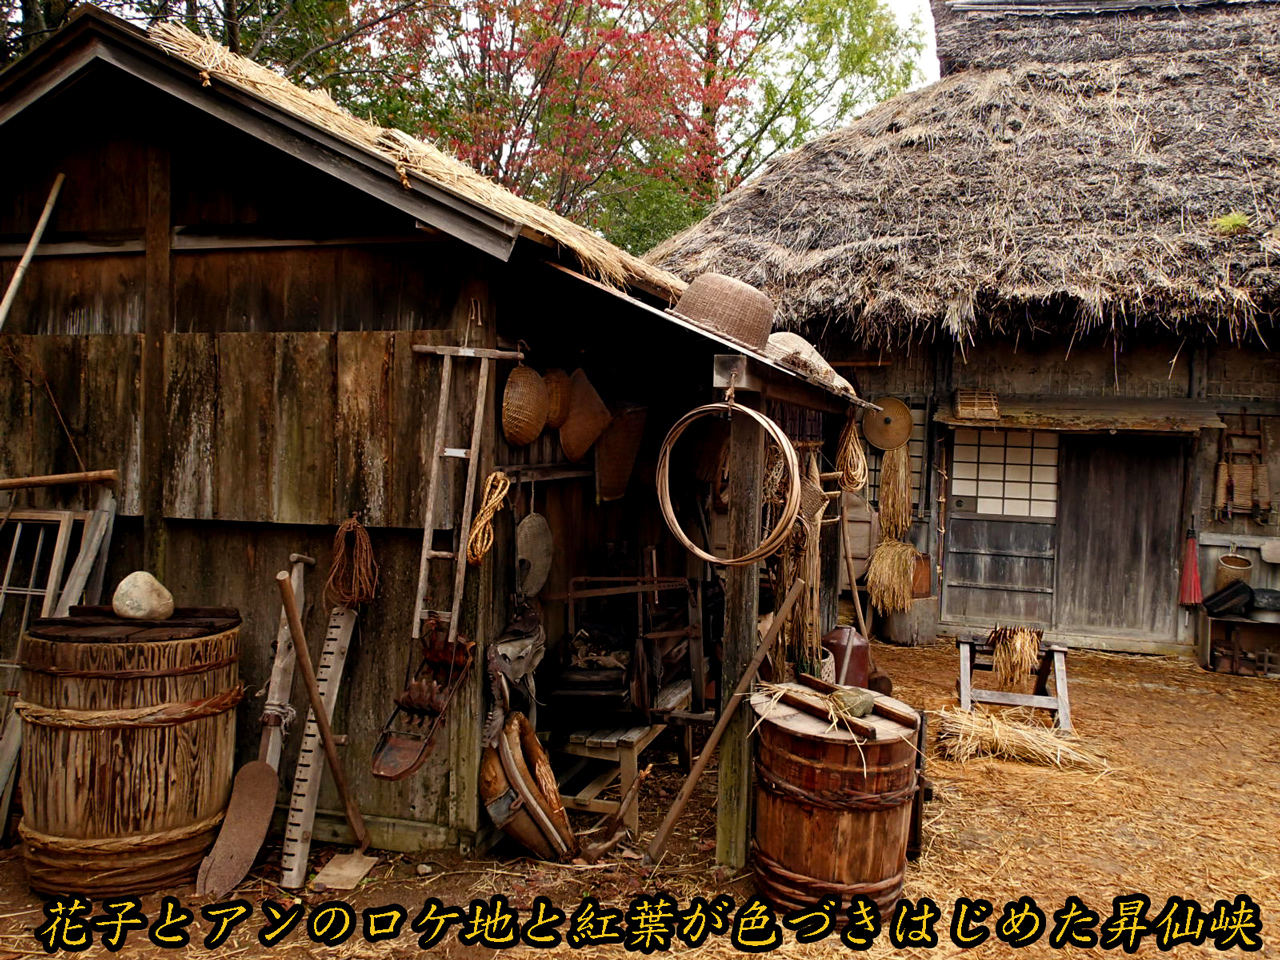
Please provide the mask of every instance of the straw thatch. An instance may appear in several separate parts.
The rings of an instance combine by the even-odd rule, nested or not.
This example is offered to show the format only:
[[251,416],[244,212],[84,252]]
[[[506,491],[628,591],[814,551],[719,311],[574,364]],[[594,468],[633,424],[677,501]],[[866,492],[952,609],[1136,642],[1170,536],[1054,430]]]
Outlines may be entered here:
[[303,89],[268,69],[174,23],[161,23],[151,28],[148,35],[160,48],[198,68],[206,85],[220,80],[250,93],[371,154],[393,164],[405,189],[411,189],[413,178],[419,178],[507,218],[571,251],[587,274],[620,289],[633,284],[646,287],[674,303],[684,288],[682,280],[617,248],[599,236],[541,206],[517,196],[436,147],[396,129],[383,128],[348,113],[323,91]]
[[777,303],[777,322],[816,340],[840,332],[861,343],[885,345],[938,337],[966,340],[991,330],[1122,328],[1142,324],[1237,338],[1272,322],[1280,297],[1280,137],[1280,8],[1271,2],[1090,17],[1010,16],[939,12],[939,51],[946,75],[939,82],[881,104],[854,124],[799,148],[721,200],[706,219],[653,250],[649,259],[687,277],[712,268],[759,286]]
[[1014,710],[996,714],[945,708],[937,713],[939,747],[944,757],[961,763],[976,757],[989,757],[1048,766],[1102,769],[1106,767],[1106,760],[1080,744],[1076,738],[1040,724],[1028,711]]

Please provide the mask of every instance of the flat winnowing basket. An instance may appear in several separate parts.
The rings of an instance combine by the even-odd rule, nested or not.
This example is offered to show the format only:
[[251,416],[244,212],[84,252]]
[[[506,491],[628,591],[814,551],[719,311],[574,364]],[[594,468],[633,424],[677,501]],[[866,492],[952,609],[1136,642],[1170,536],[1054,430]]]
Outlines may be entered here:
[[632,473],[643,435],[648,408],[633,404],[624,404],[618,411],[612,422],[601,434],[596,443],[596,470],[597,500],[602,502],[620,499],[624,496]]
[[570,378],[569,393],[570,399],[568,416],[559,430],[560,442],[567,459],[574,463],[581,462],[586,456],[592,445],[614,418],[582,370],[578,368]]
[[997,396],[994,390],[965,388],[956,390],[954,401],[954,414],[957,419],[990,421],[1000,419],[1000,410]]

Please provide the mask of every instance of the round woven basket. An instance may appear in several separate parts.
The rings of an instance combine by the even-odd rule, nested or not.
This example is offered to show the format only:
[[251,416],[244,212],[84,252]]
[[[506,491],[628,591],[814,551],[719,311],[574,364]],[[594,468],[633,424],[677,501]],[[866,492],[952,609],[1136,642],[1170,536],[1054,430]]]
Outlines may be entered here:
[[647,408],[627,403],[619,410],[613,420],[596,441],[596,466],[597,500],[602,502],[620,499],[625,494],[642,438],[646,419]]
[[1250,582],[1253,570],[1253,564],[1251,560],[1235,554],[1226,554],[1219,559],[1215,579],[1215,590],[1220,590],[1236,581]]
[[542,377],[533,369],[519,364],[509,376],[504,390],[502,412],[503,433],[508,443],[514,446],[528,445],[538,438],[547,422],[549,405],[548,391]]
[[614,418],[582,370],[578,369],[571,375],[569,393],[570,399],[568,416],[559,430],[561,446],[568,460],[576,463],[584,460],[592,445]]
[[671,313],[694,324],[712,330],[733,341],[758,351],[764,351],[770,335],[775,307],[769,297],[755,288],[739,280],[719,274],[705,273],[695,278],[688,286]]
[[543,376],[543,380],[547,390],[549,406],[546,426],[555,429],[559,429],[568,417],[570,397],[569,385],[570,381],[568,375],[564,370],[557,368],[549,368]]

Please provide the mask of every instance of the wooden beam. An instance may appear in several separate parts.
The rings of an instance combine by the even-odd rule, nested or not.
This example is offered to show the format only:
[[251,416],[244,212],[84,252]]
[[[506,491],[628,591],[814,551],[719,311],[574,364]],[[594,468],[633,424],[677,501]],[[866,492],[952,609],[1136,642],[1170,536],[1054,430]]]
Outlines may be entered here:
[[142,446],[140,478],[145,568],[163,582],[166,569],[166,529],[163,514],[163,499],[167,424],[164,344],[172,319],[172,293],[170,237],[171,207],[170,182],[170,155],[167,143],[155,142],[148,146],[146,159],[145,268],[143,343],[141,351],[141,394]]
[[119,480],[118,470],[111,469],[62,474],[17,478],[0,479],[0,490],[7,490],[64,485],[103,483],[114,484]]
[[[747,863],[751,815],[753,768],[749,735],[751,724],[750,711],[736,711],[721,741],[718,776],[717,838],[717,862],[739,870]],[[765,433],[745,415],[731,418],[729,460],[732,494],[729,505],[729,555],[740,556],[757,547],[761,538],[762,489],[764,469]],[[731,709],[729,698],[738,684],[756,648],[758,639],[759,564],[726,568],[725,621],[722,668],[719,689],[722,711]],[[758,398],[742,395],[737,402],[756,406]]]

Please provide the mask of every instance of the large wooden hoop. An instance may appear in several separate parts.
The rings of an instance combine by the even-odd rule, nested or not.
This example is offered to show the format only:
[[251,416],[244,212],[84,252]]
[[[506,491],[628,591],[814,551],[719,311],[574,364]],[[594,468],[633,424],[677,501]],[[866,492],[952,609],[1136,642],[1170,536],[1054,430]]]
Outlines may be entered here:
[[[692,409],[673,425],[661,447],[656,477],[659,500],[664,519],[672,533],[682,545],[700,559],[716,565],[741,566],[752,564],[770,556],[784,544],[799,513],[801,503],[799,458],[792,443],[778,424],[770,418],[751,408],[725,402],[716,402]],[[671,501],[669,487],[669,464],[671,452],[677,440],[694,421],[703,417],[724,412],[745,415],[759,423],[782,452],[789,480],[783,513],[774,528],[754,550],[738,558],[721,558],[700,548],[689,539],[677,521]]]

